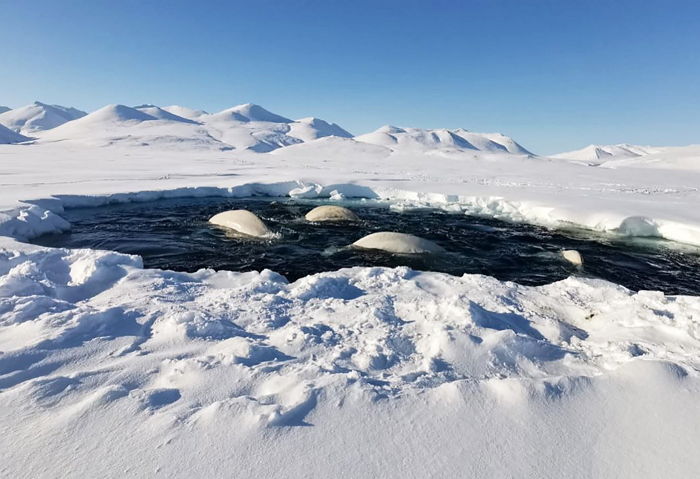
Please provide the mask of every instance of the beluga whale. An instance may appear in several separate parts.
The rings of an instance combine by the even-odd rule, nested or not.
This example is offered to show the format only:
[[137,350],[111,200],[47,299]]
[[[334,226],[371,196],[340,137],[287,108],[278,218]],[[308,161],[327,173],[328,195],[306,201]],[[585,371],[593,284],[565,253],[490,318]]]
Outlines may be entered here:
[[560,253],[566,261],[577,266],[581,266],[583,263],[583,259],[581,255],[578,251],[574,250],[564,250]]
[[231,210],[219,213],[210,218],[209,222],[215,225],[224,227],[233,230],[238,233],[248,236],[258,238],[271,238],[276,236],[265,224],[260,218],[250,211],[244,210]]
[[314,208],[305,215],[305,220],[313,222],[331,221],[338,222],[342,221],[355,222],[360,221],[360,218],[353,212],[349,209],[344,207],[332,205],[325,205]]
[[364,249],[380,250],[392,253],[407,254],[423,254],[440,253],[445,251],[442,247],[433,242],[423,238],[409,234],[393,232],[376,232],[368,235],[354,242],[351,246]]

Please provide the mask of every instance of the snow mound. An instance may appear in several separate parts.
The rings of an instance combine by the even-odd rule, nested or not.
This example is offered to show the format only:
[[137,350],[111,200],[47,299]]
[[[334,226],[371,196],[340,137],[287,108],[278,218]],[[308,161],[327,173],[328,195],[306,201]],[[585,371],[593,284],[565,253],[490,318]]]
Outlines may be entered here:
[[134,107],[134,108],[155,118],[162,120],[173,121],[196,124],[197,122],[194,121],[185,117],[179,116],[157,106],[148,104]]
[[240,122],[260,122],[283,123],[291,123],[292,120],[273,113],[256,104],[248,103],[239,105],[208,116],[207,120],[219,121],[224,120]]
[[0,124],[22,134],[30,135],[35,132],[55,128],[65,123],[85,116],[86,113],[74,108],[57,105],[49,105],[36,101],[29,105],[5,112],[0,115]]
[[162,107],[162,109],[168,112],[181,117],[193,120],[195,120],[204,115],[208,115],[207,111],[194,109],[178,105],[169,105],[171,106]]
[[476,133],[461,129],[452,130],[448,129],[401,128],[390,125],[386,125],[373,132],[355,137],[357,141],[394,148],[402,148],[422,150],[443,149],[470,150],[494,153],[508,153],[522,155],[527,155],[531,153],[509,137],[496,133]]
[[353,135],[335,123],[329,123],[323,120],[312,117],[297,120],[290,124],[290,128],[288,135],[299,139],[305,142],[312,141],[324,137],[333,136],[347,138],[351,138]]
[[0,144],[6,144],[19,143],[30,139],[0,124]]
[[597,165],[613,159],[636,158],[658,152],[661,149],[648,146],[643,146],[626,144],[604,145],[594,145],[592,144],[581,149],[552,155],[552,158],[566,159],[584,162],[588,164]]

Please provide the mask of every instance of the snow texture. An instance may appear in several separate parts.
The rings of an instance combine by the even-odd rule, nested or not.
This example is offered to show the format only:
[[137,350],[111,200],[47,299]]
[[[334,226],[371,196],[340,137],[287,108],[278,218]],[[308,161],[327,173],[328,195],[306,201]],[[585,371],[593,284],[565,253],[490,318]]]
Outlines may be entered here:
[[[0,389],[0,417],[3,476],[54,477],[58,468],[73,477],[164,474],[167,478],[234,470],[245,476],[373,476],[412,477],[461,475],[563,477],[691,477],[699,465],[696,452],[699,422],[700,299],[649,292],[633,293],[607,282],[572,278],[543,287],[524,287],[477,275],[460,277],[402,269],[356,268],[314,275],[291,283],[271,271],[236,273],[204,270],[191,274],[141,269],[140,258],[103,251],[46,249],[3,241],[0,257]],[[52,461],[37,460],[38,450]]]

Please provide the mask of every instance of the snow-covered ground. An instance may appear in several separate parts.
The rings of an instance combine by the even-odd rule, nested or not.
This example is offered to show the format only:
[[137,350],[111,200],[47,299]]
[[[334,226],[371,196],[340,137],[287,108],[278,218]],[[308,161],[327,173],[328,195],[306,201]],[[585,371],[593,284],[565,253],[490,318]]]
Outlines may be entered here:
[[608,159],[600,166],[587,166],[583,160],[539,157],[504,135],[388,127],[354,138],[339,126],[319,119],[291,120],[250,104],[211,114],[181,107],[113,105],[50,129],[33,131],[29,143],[0,145],[0,445],[0,477],[220,477],[695,477],[700,465],[700,298],[631,291],[604,281],[575,278],[540,287],[526,287],[472,274],[461,277],[405,269],[355,268],[313,275],[291,283],[272,271],[241,273],[204,270],[192,274],[142,269],[140,258],[106,251],[47,249],[19,242],[42,233],[70,227],[60,216],[64,208],[180,196],[236,196],[267,195],[328,198],[329,203],[353,197],[393,199],[398,207],[433,206],[556,227],[572,224],[633,235],[653,235],[700,245],[700,147],[661,148],[642,155]]

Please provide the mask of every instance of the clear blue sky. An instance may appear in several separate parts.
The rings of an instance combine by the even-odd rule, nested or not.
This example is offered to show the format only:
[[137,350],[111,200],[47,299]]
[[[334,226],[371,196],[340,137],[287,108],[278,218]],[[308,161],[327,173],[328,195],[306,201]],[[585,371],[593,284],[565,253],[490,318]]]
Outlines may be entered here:
[[316,116],[338,123],[357,135],[387,124],[424,127],[462,127],[476,131],[501,131],[537,153],[552,153],[596,143],[687,144],[700,142],[700,1],[483,0],[479,1],[287,1],[83,0],[0,0],[0,105],[17,106],[36,100],[92,110],[109,103],[166,105],[175,103],[213,111],[251,101],[288,117]]

